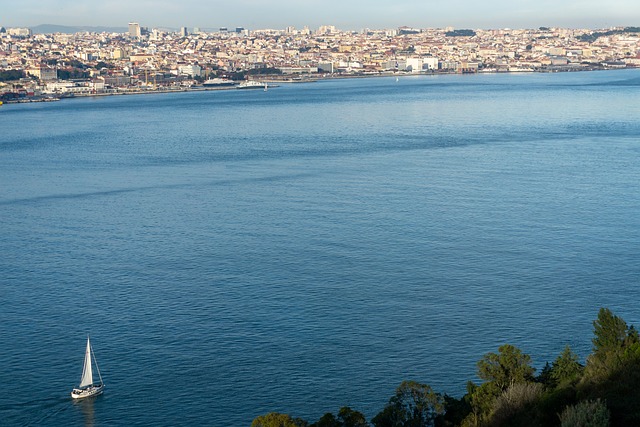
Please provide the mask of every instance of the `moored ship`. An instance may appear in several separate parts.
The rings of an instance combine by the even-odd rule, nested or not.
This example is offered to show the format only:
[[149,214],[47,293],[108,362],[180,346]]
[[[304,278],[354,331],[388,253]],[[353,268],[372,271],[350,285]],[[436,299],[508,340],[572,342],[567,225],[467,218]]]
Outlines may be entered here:
[[267,85],[266,83],[265,83],[253,80],[249,80],[241,83],[235,88],[240,89],[260,89],[264,88],[266,91]]
[[232,86],[237,85],[235,84],[237,83],[232,80],[223,78],[213,78],[205,81],[203,84],[204,87],[219,87]]

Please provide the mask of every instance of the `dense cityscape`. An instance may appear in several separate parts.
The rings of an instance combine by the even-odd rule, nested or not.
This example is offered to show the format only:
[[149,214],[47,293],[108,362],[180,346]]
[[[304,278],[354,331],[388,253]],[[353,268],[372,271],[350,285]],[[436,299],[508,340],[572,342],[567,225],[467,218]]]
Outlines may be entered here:
[[4,102],[55,99],[66,96],[131,93],[166,90],[190,90],[231,86],[243,80],[276,81],[301,81],[344,76],[369,76],[405,73],[551,72],[636,67],[640,65],[640,28],[622,27],[597,30],[556,28],[477,30],[399,28],[382,30],[342,31],[332,26],[321,26],[316,30],[288,27],[282,30],[255,30],[219,28],[215,31],[181,28],[177,31],[146,28],[137,23],[129,23],[127,32],[34,33],[30,28],[0,28],[0,95]]

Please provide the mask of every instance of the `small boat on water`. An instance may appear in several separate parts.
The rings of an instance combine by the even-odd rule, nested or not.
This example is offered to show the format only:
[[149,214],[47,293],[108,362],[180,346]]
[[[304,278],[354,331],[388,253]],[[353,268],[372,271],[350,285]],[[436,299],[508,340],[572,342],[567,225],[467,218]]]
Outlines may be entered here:
[[[71,397],[75,399],[80,399],[98,395],[102,393],[104,389],[104,384],[99,370],[98,365],[92,350],[89,337],[87,337],[87,344],[85,354],[83,370],[81,380],[79,386],[71,391]],[[99,383],[93,383],[92,360],[95,363],[100,381]]]

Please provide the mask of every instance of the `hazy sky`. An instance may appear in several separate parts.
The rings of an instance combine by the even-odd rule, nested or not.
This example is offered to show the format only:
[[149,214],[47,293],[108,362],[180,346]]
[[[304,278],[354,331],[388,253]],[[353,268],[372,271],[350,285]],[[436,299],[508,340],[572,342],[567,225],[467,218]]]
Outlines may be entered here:
[[579,28],[603,28],[613,26],[640,26],[640,0],[386,0],[275,0],[269,1],[253,0],[5,0],[0,0],[0,25],[7,27],[26,27],[41,24],[108,26],[125,26],[132,21],[147,27],[186,27],[216,28],[222,26],[233,27],[240,26],[248,29],[281,28],[291,25],[300,28],[306,25],[313,29],[321,25],[334,25],[340,29],[348,30],[393,28],[404,25],[420,28],[432,28],[450,26],[458,28],[536,28],[542,26],[553,26]]

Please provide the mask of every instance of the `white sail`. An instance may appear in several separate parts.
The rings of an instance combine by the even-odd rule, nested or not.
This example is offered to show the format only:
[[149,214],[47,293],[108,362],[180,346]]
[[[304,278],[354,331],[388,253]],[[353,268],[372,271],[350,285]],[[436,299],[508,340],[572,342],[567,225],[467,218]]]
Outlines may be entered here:
[[87,344],[85,356],[84,363],[83,371],[81,381],[79,386],[82,388],[89,386],[93,384],[92,366],[91,359],[91,350],[89,336],[87,339]]

